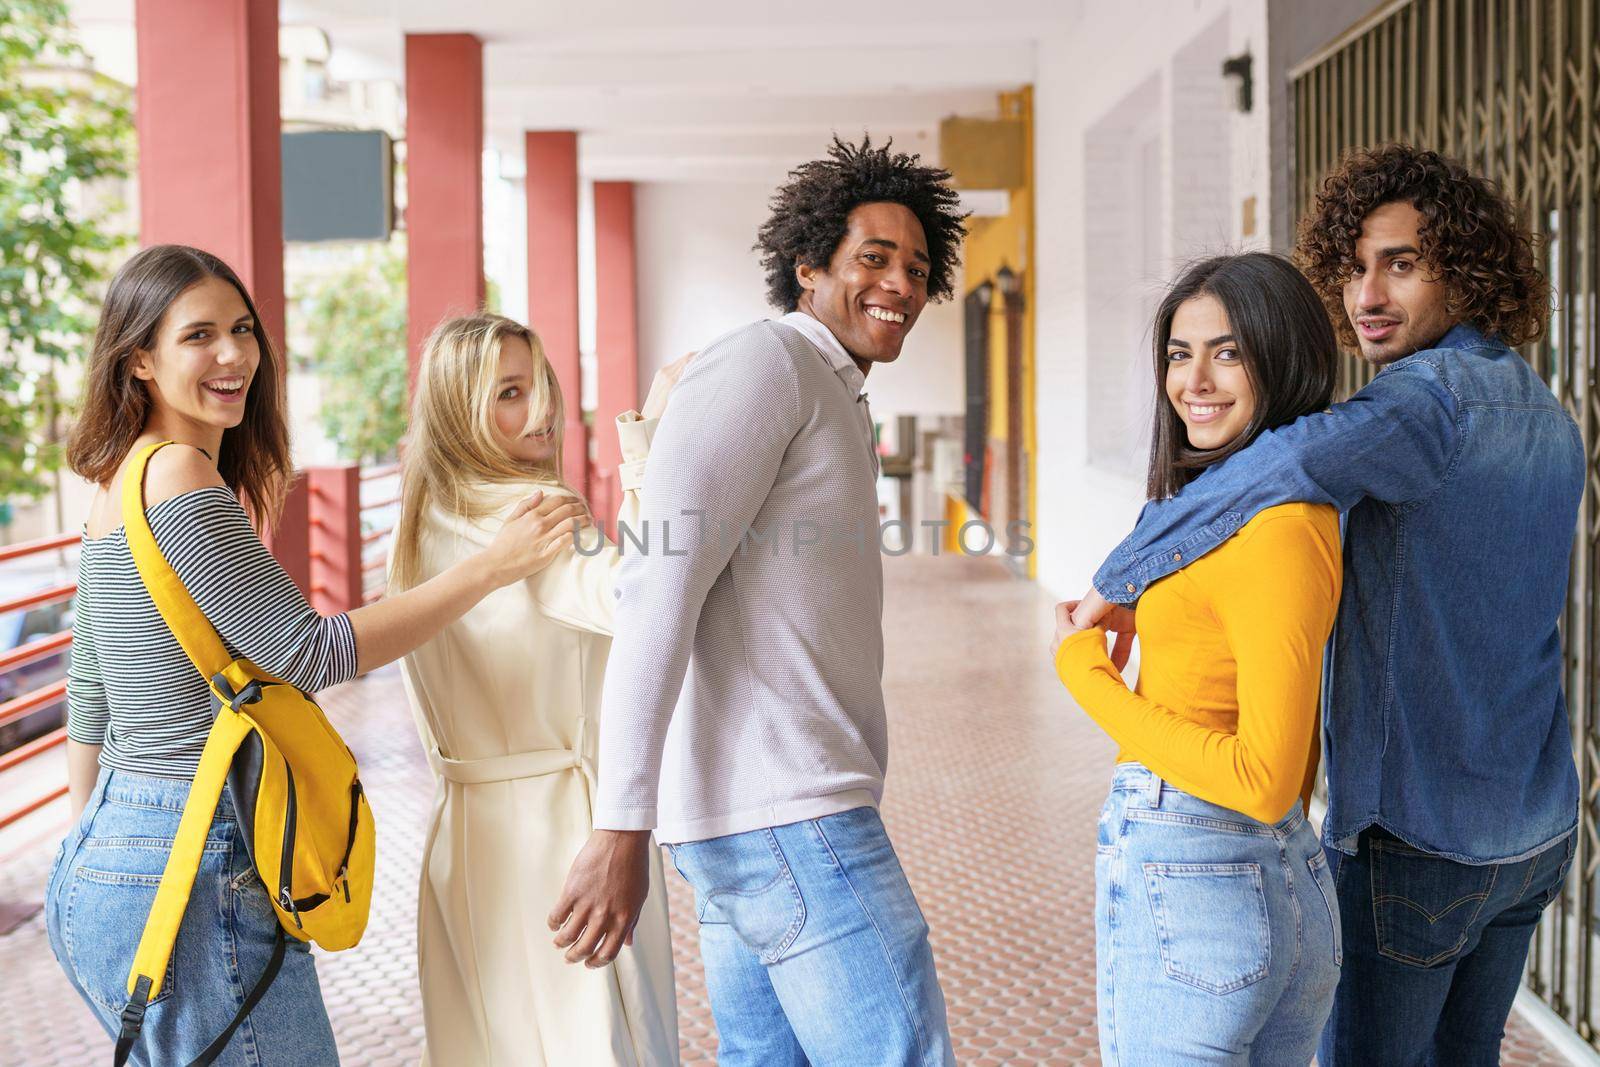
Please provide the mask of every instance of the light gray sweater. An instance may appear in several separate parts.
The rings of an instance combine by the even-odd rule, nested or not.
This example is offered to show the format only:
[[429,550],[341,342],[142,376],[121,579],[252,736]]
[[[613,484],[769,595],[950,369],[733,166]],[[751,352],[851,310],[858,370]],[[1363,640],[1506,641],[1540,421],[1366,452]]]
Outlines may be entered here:
[[619,535],[624,557],[617,581],[616,633],[606,673],[601,718],[597,829],[655,829],[661,842],[693,841],[805,820],[879,802],[888,756],[883,694],[882,581],[875,479],[879,469],[861,371],[822,323],[798,312],[738,329],[709,345],[693,360],[672,393],[646,465],[642,529]]

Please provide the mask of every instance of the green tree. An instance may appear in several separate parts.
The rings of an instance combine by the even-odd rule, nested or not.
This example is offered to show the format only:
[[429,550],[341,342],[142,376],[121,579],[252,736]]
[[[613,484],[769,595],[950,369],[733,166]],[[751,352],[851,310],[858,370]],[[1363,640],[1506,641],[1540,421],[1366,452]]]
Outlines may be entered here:
[[0,499],[37,497],[49,489],[49,474],[59,466],[57,369],[83,356],[89,346],[96,284],[103,279],[107,254],[125,241],[106,226],[114,204],[93,205],[97,192],[89,183],[125,176],[133,145],[127,88],[92,71],[86,54],[73,38],[64,0],[5,0],[0,5]]
[[407,405],[407,278],[404,240],[395,237],[385,244],[361,248],[350,265],[312,281],[295,301],[303,311],[308,350],[303,365],[320,376],[322,387],[321,426],[346,460],[365,463],[394,457],[405,430]]

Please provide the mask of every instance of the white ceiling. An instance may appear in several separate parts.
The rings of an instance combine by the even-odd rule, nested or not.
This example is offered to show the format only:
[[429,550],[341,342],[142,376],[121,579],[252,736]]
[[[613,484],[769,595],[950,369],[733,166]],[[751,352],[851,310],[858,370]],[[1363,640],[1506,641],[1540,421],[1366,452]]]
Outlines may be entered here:
[[853,139],[864,131],[936,157],[938,121],[951,114],[992,113],[997,92],[1034,81],[1035,41],[1045,28],[1076,20],[1082,0],[1012,0],[1004,16],[988,16],[974,0],[923,0],[921,4],[874,7],[829,0],[802,5],[756,0],[591,0],[584,4],[546,0],[283,0],[279,11],[284,25],[315,25],[331,37],[333,75],[342,78],[403,78],[403,37],[406,32],[473,32],[485,41],[486,127],[489,144],[500,152],[506,177],[521,174],[522,130],[573,129],[580,132],[580,167],[589,179],[773,181],[797,163],[819,155],[833,131]]
[[[521,174],[523,130],[572,129],[580,132],[580,167],[592,179],[775,181],[798,162],[818,156],[834,132],[851,139],[865,132],[935,157],[939,121],[950,114],[977,115],[993,112],[997,92],[1033,82],[1038,37],[1078,21],[1087,0],[1010,0],[998,14],[979,0],[922,0],[917,4],[864,5],[857,0],[586,0],[280,0],[281,24],[313,26],[329,35],[331,74],[341,80],[403,79],[404,34],[471,31],[485,42],[486,135],[508,178]],[[134,76],[130,34],[135,0],[71,0],[72,15],[118,76]]]

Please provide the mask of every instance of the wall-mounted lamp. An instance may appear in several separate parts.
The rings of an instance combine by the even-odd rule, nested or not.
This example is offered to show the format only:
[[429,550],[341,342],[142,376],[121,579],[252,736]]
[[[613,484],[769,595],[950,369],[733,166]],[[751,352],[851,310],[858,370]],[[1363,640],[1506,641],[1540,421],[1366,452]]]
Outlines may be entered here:
[[1008,264],[1003,263],[996,273],[996,281],[1002,293],[1009,297],[1016,296],[1020,289],[1018,277]]
[[1253,96],[1252,55],[1247,51],[1236,56],[1228,58],[1222,63],[1221,72],[1224,77],[1237,77],[1239,81],[1237,92],[1237,108],[1242,113],[1248,113],[1252,110]]

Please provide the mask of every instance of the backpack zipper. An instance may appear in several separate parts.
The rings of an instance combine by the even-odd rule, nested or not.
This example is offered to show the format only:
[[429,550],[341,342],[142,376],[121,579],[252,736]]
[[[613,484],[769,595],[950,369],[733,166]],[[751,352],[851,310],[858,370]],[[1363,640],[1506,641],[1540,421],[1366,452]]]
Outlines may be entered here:
[[342,883],[344,896],[347,903],[351,903],[351,895],[348,880],[348,862],[352,853],[357,831],[360,800],[363,794],[363,787],[357,778],[352,783],[350,793],[350,813],[346,849],[338,873],[338,880]]
[[296,790],[292,771],[286,758],[284,768],[286,779],[286,807],[284,833],[280,861],[280,884],[279,905],[293,916],[297,928],[303,929],[298,908],[292,896],[291,887],[293,864],[293,855],[297,818],[297,805]]

